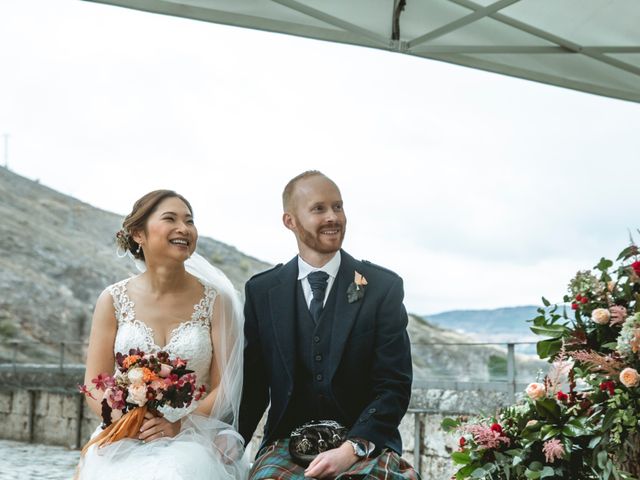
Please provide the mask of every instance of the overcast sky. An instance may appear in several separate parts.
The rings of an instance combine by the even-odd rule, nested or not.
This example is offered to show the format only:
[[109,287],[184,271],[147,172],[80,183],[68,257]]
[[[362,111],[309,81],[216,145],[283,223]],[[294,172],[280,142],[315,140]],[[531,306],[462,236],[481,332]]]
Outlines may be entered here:
[[392,53],[167,17],[74,0],[0,0],[0,134],[9,133],[9,169],[101,208],[126,215],[135,199],[153,188],[172,188],[190,198],[200,233],[226,242],[251,255],[273,263],[289,260],[295,253],[295,239],[281,224],[280,192],[289,179],[305,169],[320,169],[336,181],[342,190],[348,221],[346,251],[397,271],[405,280],[407,309],[423,314],[455,309],[486,308],[538,303],[541,295],[560,301],[569,278],[579,269],[591,267],[602,256],[614,257],[628,242],[628,231],[639,227],[640,105]]

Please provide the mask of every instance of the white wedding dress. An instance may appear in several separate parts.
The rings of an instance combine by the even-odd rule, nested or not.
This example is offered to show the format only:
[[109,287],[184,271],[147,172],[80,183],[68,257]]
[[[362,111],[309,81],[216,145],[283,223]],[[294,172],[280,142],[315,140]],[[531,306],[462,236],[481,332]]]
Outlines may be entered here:
[[[220,450],[220,433],[230,432],[222,422],[211,423],[211,419],[194,415],[186,416],[198,406],[194,401],[188,408],[177,409],[169,408],[160,408],[166,419],[172,422],[184,417],[182,430],[175,438],[165,438],[144,443],[134,439],[122,440],[100,448],[90,447],[80,464],[79,478],[93,480],[127,478],[138,480],[198,480],[237,479],[239,475],[237,467],[231,467],[233,462],[223,462]],[[216,293],[214,288],[200,280],[204,287],[204,294],[200,302],[195,305],[192,316],[172,331],[167,346],[161,347],[155,343],[152,329],[145,324],[142,317],[138,318],[134,303],[127,297],[127,279],[108,287],[113,299],[118,325],[114,348],[114,352],[128,353],[130,349],[139,349],[146,353],[156,353],[163,349],[173,358],[177,356],[188,361],[188,368],[195,371],[199,384],[204,383],[209,391],[210,368],[213,350],[211,339],[211,316]],[[99,426],[93,436],[102,431]]]

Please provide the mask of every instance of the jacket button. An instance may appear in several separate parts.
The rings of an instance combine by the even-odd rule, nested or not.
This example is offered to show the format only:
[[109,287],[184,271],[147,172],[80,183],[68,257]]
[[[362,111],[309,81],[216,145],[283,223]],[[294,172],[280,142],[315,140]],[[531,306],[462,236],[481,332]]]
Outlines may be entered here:
[[322,374],[317,374],[316,376],[316,380],[318,381],[322,381],[323,378]]
[[368,413],[372,414],[376,412],[376,409],[374,408],[370,408],[368,411]]
[[314,341],[315,343],[319,343],[320,341],[320,337],[318,336],[314,336]]
[[319,362],[322,361],[322,355],[318,354],[315,356],[315,360]]

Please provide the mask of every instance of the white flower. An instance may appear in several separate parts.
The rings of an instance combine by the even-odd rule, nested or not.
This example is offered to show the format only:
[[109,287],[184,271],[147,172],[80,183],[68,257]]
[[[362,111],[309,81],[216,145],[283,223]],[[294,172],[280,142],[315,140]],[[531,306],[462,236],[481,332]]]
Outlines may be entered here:
[[145,405],[147,401],[147,387],[141,383],[137,385],[133,385],[128,388],[127,402],[135,404],[141,407]]
[[591,319],[598,324],[603,325],[608,323],[610,319],[610,313],[608,309],[598,308],[592,311]]
[[129,381],[133,384],[142,384],[144,380],[144,372],[142,368],[133,368],[127,372],[127,374]]
[[544,385],[540,383],[530,383],[526,389],[526,393],[530,399],[534,400],[538,400],[542,398],[546,395],[546,390]]

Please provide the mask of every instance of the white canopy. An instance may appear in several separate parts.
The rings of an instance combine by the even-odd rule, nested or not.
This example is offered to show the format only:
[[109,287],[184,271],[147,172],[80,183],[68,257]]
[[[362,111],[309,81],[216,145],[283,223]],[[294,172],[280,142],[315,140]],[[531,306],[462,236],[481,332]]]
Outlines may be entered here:
[[377,48],[471,67],[610,97],[640,102],[640,0],[319,0],[89,0],[141,10],[216,23],[284,33],[318,39]]

